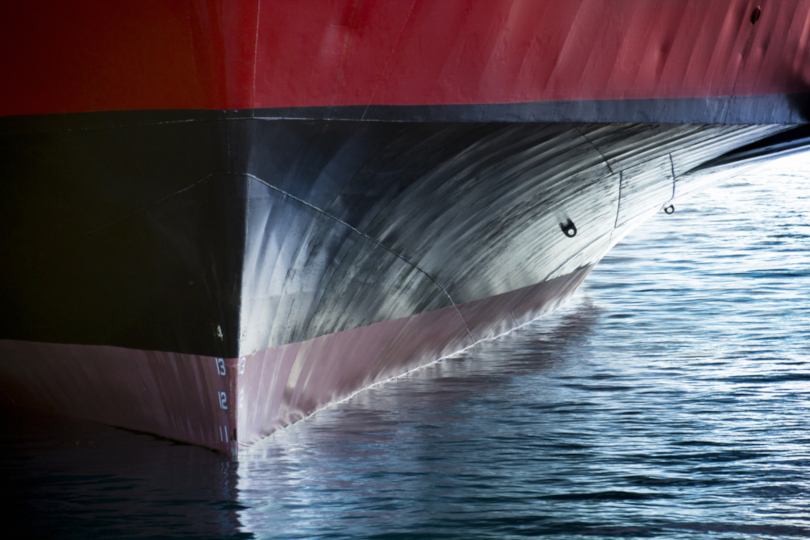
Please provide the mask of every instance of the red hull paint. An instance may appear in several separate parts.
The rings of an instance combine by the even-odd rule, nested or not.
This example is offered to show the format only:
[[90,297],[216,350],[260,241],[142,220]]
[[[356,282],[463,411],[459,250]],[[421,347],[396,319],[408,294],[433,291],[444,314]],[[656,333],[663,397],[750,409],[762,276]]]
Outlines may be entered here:
[[[57,2],[13,2],[2,9],[0,116],[97,111],[160,109],[238,109],[311,106],[366,105],[421,105],[518,103],[557,100],[607,100],[766,95],[806,92],[809,85],[810,0],[566,0],[496,0],[478,3],[470,0],[358,2],[320,0],[311,2],[212,0],[208,2],[146,0],[134,3],[91,0]],[[760,4],[762,17],[753,25],[750,16]]]
[[213,357],[88,345],[68,345],[0,340],[0,384],[4,400],[11,404],[36,408],[151,433],[233,454],[272,432],[375,383],[396,376],[473,345],[475,341],[494,337],[552,310],[573,293],[591,270],[586,267],[569,275],[493,297],[396,320],[382,322],[254,353],[244,358],[219,359]]
[[108,346],[73,345],[0,340],[0,379],[3,399],[10,405],[38,409],[160,435],[175,440],[197,444],[227,453],[232,450],[231,440],[236,421],[234,407],[221,408],[218,399],[221,392],[231,396],[237,360],[223,360],[225,376],[215,358],[195,355],[139,350]]

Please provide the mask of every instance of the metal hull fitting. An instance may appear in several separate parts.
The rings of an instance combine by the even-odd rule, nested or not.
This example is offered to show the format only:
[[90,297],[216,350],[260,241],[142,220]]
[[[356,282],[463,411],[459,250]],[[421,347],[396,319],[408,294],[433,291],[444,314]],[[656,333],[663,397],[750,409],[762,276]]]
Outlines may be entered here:
[[0,87],[0,230],[0,251],[9,263],[0,266],[0,399],[146,431],[230,453],[338,399],[520,325],[553,308],[571,294],[610,247],[660,207],[718,178],[695,168],[805,120],[810,69],[803,60],[809,0],[766,5],[755,22],[751,0],[673,1],[654,6],[645,1],[362,3],[324,2],[319,9],[287,2],[143,2],[136,8],[88,0],[68,6],[55,2],[44,19],[24,5],[15,5],[0,36],[5,50],[26,51],[0,58],[0,70],[16,84]]

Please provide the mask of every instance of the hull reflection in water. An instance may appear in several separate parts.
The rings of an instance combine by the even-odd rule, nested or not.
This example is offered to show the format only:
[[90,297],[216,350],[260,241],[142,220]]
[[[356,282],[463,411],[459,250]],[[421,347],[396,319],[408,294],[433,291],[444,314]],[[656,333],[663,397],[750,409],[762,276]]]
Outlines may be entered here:
[[566,538],[660,537],[665,538],[796,538],[810,536],[806,505],[810,491],[807,430],[810,337],[810,187],[803,177],[808,159],[735,179],[735,183],[702,193],[670,215],[660,214],[614,249],[591,274],[573,301],[556,313],[462,355],[442,361],[370,389],[279,432],[251,448],[238,464],[210,451],[90,423],[3,418],[0,477],[5,493],[15,493],[7,514],[31,536],[89,537],[153,537],[360,538],[382,536],[454,538],[562,535]]
[[0,418],[0,489],[5,495],[1,521],[6,531],[14,531],[7,538],[210,538],[251,537],[240,532],[238,513],[243,507],[238,503],[237,466],[227,456],[197,447],[110,427],[94,422],[53,417],[23,410],[4,409]]

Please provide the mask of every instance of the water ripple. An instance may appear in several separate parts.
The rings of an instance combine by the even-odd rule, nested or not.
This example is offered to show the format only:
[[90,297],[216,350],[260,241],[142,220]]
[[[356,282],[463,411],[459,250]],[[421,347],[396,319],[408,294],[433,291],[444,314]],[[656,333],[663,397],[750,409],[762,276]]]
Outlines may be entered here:
[[576,300],[554,315],[460,357],[443,361],[322,412],[256,446],[238,470],[243,529],[263,538],[494,538],[548,536],[571,538],[799,538],[810,535],[808,434],[805,428],[810,399],[807,389],[810,337],[810,183],[804,180],[806,165],[791,165],[763,176],[751,176],[701,194],[670,216],[661,214],[614,249],[589,277]]

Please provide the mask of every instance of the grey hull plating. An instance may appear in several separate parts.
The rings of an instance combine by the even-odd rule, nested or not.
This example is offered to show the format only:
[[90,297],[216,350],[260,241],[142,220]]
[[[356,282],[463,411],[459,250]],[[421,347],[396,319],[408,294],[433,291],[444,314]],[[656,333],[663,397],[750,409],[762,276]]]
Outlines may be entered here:
[[[707,177],[688,172],[732,150],[789,128],[784,125],[741,125],[422,122],[386,122],[260,119],[251,114],[167,111],[2,119],[0,176],[11,194],[1,200],[2,249],[16,264],[3,266],[0,375],[7,400],[151,432],[229,452],[355,391],[533,319],[566,298],[612,245],[663,205],[704,185]],[[93,405],[92,395],[106,395],[103,407]],[[568,222],[577,228],[573,238],[562,232]],[[172,362],[183,362],[187,369],[171,369]]]

